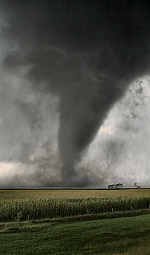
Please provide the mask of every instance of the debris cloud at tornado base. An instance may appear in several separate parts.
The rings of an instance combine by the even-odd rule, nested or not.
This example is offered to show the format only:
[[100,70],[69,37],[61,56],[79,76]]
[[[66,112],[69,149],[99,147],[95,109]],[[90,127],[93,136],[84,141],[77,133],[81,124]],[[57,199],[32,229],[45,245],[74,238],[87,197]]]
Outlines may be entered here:
[[[21,85],[14,87],[16,94],[7,97],[9,107],[12,103],[14,113],[20,112],[20,121],[28,122],[28,130],[24,130],[22,125],[22,132],[29,133],[34,136],[26,142],[24,137],[21,148],[21,153],[17,156],[13,154],[9,159],[13,161],[21,161],[31,164],[30,156],[33,154],[36,143],[41,131],[47,133],[41,142],[44,149],[47,145],[46,136],[50,145],[52,138],[48,138],[48,127],[50,133],[57,125],[56,114],[59,119],[58,138],[58,146],[61,169],[60,181],[61,185],[68,186],[89,185],[92,181],[86,177],[82,177],[76,170],[76,166],[95,137],[113,105],[122,98],[131,82],[145,74],[149,74],[150,68],[150,5],[145,1],[130,1],[130,5],[125,1],[66,1],[7,1],[0,0],[2,23],[1,33],[4,39],[2,46],[7,42],[3,59],[2,67],[4,71],[3,78],[3,87],[6,87],[6,77],[9,72],[20,81]],[[49,127],[48,118],[54,119],[54,124],[53,128]],[[28,100],[23,100],[23,95],[28,96]],[[54,100],[54,107],[49,103]],[[7,107],[3,100],[3,108]],[[28,92],[24,91],[26,86]],[[29,100],[30,91],[32,95]],[[50,114],[48,117],[48,110]]]

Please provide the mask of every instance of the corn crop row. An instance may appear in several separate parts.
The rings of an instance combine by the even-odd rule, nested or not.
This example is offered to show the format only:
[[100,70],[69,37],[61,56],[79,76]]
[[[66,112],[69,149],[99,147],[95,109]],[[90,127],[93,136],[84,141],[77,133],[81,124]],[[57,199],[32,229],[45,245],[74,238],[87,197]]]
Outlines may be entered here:
[[87,214],[88,213],[94,214],[98,213],[111,212],[113,207],[113,211],[128,211],[132,210],[145,209],[149,207],[150,201],[150,197],[122,197],[124,196],[116,197],[112,197],[106,196],[104,197],[101,196],[93,198],[59,198],[37,197],[31,198],[33,197],[27,197],[23,199],[3,201],[0,204],[0,222],[12,221],[16,220],[20,221],[27,220],[29,214],[30,220],[49,218],[55,218],[71,216]]

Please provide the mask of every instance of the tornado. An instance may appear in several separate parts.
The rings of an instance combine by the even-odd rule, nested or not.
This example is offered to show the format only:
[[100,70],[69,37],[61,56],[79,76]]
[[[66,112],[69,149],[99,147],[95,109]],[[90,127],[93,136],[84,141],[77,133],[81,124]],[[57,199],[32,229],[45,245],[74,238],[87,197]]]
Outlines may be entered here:
[[2,27],[2,36],[17,47],[7,54],[3,61],[3,67],[13,72],[18,75],[19,67],[27,67],[28,71],[26,77],[32,85],[34,90],[44,94],[50,94],[59,98],[59,127],[58,136],[59,156],[62,164],[61,173],[61,178],[63,185],[77,185],[82,182],[84,187],[84,180],[79,180],[76,170],[76,164],[81,160],[82,156],[96,135],[100,127],[103,123],[113,105],[122,98],[131,82],[140,77],[150,73],[150,4],[146,1],[135,1],[87,0],[77,0],[73,1],[65,0],[51,1],[29,0],[25,1],[19,0],[14,1],[4,0],[0,0],[1,15],[5,21]]

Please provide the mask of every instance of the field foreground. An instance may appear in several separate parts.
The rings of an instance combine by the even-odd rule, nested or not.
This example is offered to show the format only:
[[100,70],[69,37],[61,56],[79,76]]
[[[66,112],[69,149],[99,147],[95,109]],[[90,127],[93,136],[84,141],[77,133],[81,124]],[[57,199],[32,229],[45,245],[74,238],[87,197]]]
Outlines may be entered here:
[[103,190],[99,189],[95,190],[89,189],[39,189],[32,190],[18,189],[10,189],[8,190],[4,189],[0,191],[0,222],[16,221],[35,220],[49,218],[49,219],[58,218],[71,217],[75,217],[79,215],[91,215],[108,213],[132,211],[141,210],[150,208],[150,189],[131,189]]
[[120,255],[118,254],[131,255],[135,254],[140,255],[146,255],[150,254],[150,214],[146,215],[142,215],[133,217],[112,219],[85,221],[78,222],[41,224],[30,226],[29,223],[28,229],[21,231],[13,230],[14,233],[0,233],[0,254],[5,255],[35,255],[48,254],[55,255],[53,254],[66,255],[84,255],[107,254]]

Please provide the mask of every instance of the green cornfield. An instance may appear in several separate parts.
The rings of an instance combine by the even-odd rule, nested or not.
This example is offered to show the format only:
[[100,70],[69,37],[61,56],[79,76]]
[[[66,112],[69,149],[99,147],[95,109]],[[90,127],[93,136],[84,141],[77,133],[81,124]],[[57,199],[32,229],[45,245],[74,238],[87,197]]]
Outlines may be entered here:
[[109,212],[111,213],[113,207],[113,212],[117,212],[135,210],[144,209],[149,208],[150,200],[150,189],[128,190],[74,190],[37,190],[17,190],[0,190],[0,222],[17,221],[26,221],[28,217],[32,220],[48,218],[57,218],[88,214],[93,214]]

